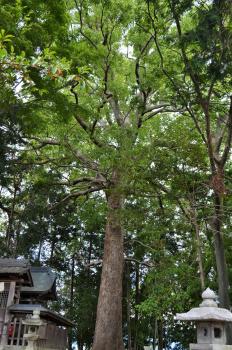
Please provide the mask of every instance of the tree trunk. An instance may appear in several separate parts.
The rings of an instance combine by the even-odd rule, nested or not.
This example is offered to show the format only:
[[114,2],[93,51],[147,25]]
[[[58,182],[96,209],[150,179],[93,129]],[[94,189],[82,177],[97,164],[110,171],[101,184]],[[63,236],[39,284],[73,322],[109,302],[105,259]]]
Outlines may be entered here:
[[[215,193],[215,211],[214,218],[212,224],[212,228],[214,236],[214,244],[216,261],[217,271],[219,300],[220,302],[220,307],[222,307],[230,310],[229,286],[228,274],[228,270],[226,262],[224,243],[223,236],[221,228],[222,216],[222,200],[219,194]],[[228,323],[227,328],[227,343],[232,345],[232,325]]]
[[90,236],[90,238],[88,252],[88,265],[89,265],[87,274],[89,279],[90,277],[90,267],[92,254],[93,244],[93,234],[91,231]]
[[[98,301],[96,322],[94,339],[93,350],[123,350],[124,348],[122,334],[122,288],[123,266],[123,232],[120,217],[120,210],[123,204],[123,199],[115,183],[115,187],[107,192],[107,199],[108,211],[104,247],[104,254],[100,289]],[[115,175],[116,180],[117,182],[117,175]]]
[[203,265],[203,261],[201,248],[200,229],[197,218],[196,207],[195,199],[193,195],[190,199],[190,217],[192,224],[194,228],[196,240],[197,260],[199,269],[200,277],[201,288],[202,292],[205,290],[205,278]]
[[[135,303],[137,306],[140,302],[140,288],[139,290],[140,276],[139,265],[140,264],[136,263],[135,274]],[[137,350],[137,346],[138,332],[138,326],[139,317],[138,310],[139,309],[135,308],[135,317],[134,334],[134,350]]]
[[126,292],[127,298],[126,296],[127,312],[127,326],[128,340],[128,344],[127,348],[128,350],[132,350],[131,339],[131,300],[130,291],[131,287],[130,278],[130,267],[128,262],[126,265]]
[[153,336],[153,345],[152,343],[153,347],[153,350],[157,349],[156,348],[156,346],[157,340],[156,342],[157,338],[157,319],[154,320]]
[[53,261],[54,254],[56,242],[56,234],[55,229],[51,237],[51,249],[50,253],[49,264],[52,265]]
[[163,350],[164,346],[163,331],[163,324],[162,320],[158,320],[157,325],[158,323],[158,350]]
[[215,195],[215,212],[213,221],[212,226],[214,237],[215,254],[216,260],[218,279],[220,306],[228,309],[230,306],[229,294],[228,292],[229,288],[228,273],[226,261],[225,257],[225,253],[223,237],[221,230],[221,215],[222,207],[220,197],[217,195]]
[[[73,253],[71,260],[71,273],[70,290],[70,298],[69,313],[71,317],[72,320],[73,318],[73,314],[74,296],[74,287],[75,269],[75,256]],[[72,350],[73,332],[72,328],[70,328],[69,335],[69,350]]]
[[17,195],[18,187],[15,182],[15,178],[14,180],[14,189],[12,202],[10,211],[8,213],[8,224],[6,234],[6,239],[7,253],[9,257],[12,257],[12,253],[14,250],[14,244],[15,246],[14,237],[15,239],[14,232],[14,223],[16,199]]
[[79,343],[78,346],[78,350],[83,350],[84,349],[84,345],[81,343]]
[[42,248],[43,242],[43,240],[40,240],[39,245],[39,247],[36,260],[39,262],[40,262]]

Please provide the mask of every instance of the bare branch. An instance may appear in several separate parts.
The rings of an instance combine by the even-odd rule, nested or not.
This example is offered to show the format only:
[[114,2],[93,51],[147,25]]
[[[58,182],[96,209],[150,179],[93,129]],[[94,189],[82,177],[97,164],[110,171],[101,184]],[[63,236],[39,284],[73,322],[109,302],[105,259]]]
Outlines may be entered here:
[[54,210],[57,207],[65,203],[71,199],[76,198],[87,195],[94,192],[97,192],[104,189],[106,187],[102,186],[97,186],[95,187],[91,187],[84,190],[76,191],[71,193],[65,197],[57,203],[51,206],[50,209],[50,210]]
[[[151,262],[141,261],[140,261],[134,258],[128,257],[124,257],[124,259],[125,261],[138,263],[139,265],[143,265],[149,268],[151,268],[155,266],[156,265],[149,263]],[[84,265],[85,268],[88,268],[93,267],[99,265],[101,265],[103,261],[104,260],[100,259],[98,260],[94,260],[89,263]]]
[[82,183],[87,183],[92,186],[93,185],[107,185],[107,181],[105,177],[101,174],[97,174],[96,177],[81,177],[73,180],[65,181],[59,181],[51,184],[57,185],[74,186],[75,186]]
[[153,112],[152,112],[149,114],[144,118],[143,118],[142,122],[145,122],[152,118],[154,116],[162,112],[162,113],[166,113],[165,112],[167,113],[169,112],[172,113],[170,112],[175,113],[181,113],[184,111],[179,109],[175,109],[169,108],[170,109],[165,108],[161,108],[157,110]]
[[99,172],[98,162],[92,160],[85,155],[79,151],[73,148],[67,139],[64,143],[63,141],[63,143],[55,139],[47,138],[45,139],[37,137],[29,137],[28,139],[36,140],[40,145],[37,149],[44,147],[48,145],[60,146],[64,146],[68,148],[72,153],[75,157],[77,159],[81,162],[82,165],[88,169],[92,170],[96,172]]
[[161,108],[166,107],[170,107],[170,104],[166,103],[164,103],[162,104],[150,106],[147,106],[145,110],[143,111],[142,115],[146,115],[145,114]]
[[139,244],[149,250],[154,251],[155,249],[150,245],[148,245],[136,239],[131,239],[127,241],[126,240],[125,244],[128,243],[132,242],[132,243],[134,242]]
[[155,265],[149,262],[144,261],[140,261],[134,258],[129,257],[125,257],[124,259],[125,261],[134,262],[140,265],[143,265],[149,268],[151,268],[155,267]]
[[84,266],[86,269],[99,265],[101,265],[103,261],[104,260],[100,259],[98,260],[94,260],[87,264],[84,264]]
[[61,146],[61,142],[53,138],[45,138],[47,139],[37,137],[35,136],[28,136],[30,137],[25,137],[29,140],[34,140],[38,142],[39,144],[39,146],[35,147],[34,145],[30,145],[34,148],[32,149],[39,149],[45,147],[49,145],[57,146]]

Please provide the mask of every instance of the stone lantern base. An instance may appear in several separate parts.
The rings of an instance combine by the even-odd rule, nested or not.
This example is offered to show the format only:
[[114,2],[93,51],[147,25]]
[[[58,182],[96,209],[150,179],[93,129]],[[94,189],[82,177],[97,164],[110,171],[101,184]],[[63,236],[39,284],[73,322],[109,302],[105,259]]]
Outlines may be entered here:
[[209,344],[199,343],[197,344],[190,344],[190,350],[232,350],[232,345],[216,344]]

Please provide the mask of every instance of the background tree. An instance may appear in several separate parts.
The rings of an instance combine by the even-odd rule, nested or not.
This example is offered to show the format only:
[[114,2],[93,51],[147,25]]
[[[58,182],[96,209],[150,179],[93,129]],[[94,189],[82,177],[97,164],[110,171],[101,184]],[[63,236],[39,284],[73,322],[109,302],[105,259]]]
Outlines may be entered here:
[[[91,347],[95,318],[96,324],[93,349],[123,349],[124,344],[137,350],[150,343],[169,346],[173,340],[184,341],[180,334],[174,338],[176,328],[170,318],[173,313],[200,302],[196,296],[205,285],[215,286],[215,263],[210,250],[214,241],[217,254],[216,264],[218,276],[226,269],[223,249],[222,230],[226,233],[226,242],[230,242],[229,231],[231,225],[227,216],[222,214],[222,206],[227,211],[230,207],[229,187],[230,165],[228,156],[231,142],[230,118],[229,75],[230,6],[223,2],[200,4],[196,2],[154,1],[137,2],[80,0],[61,2],[56,6],[51,2],[39,1],[35,8],[33,1],[17,1],[13,6],[1,1],[1,24],[3,28],[0,54],[2,94],[1,125],[2,141],[1,164],[3,171],[1,175],[1,234],[5,239],[1,248],[10,255],[27,257],[39,264],[48,263],[58,271],[60,276],[60,287],[64,297],[54,307],[67,311],[77,324],[72,336],[83,347]],[[228,300],[225,285],[220,292],[221,302]],[[206,41],[203,30],[207,23],[209,34]],[[92,289],[84,295],[84,287],[89,285]],[[88,309],[95,308],[99,291],[97,312]],[[227,192],[222,184],[227,181]],[[126,268],[123,276],[124,260]]]
[[[226,194],[224,179],[224,174],[231,146],[231,101],[228,82],[229,83],[231,71],[230,60],[230,22],[231,4],[223,1],[214,1],[208,4],[170,1],[160,3],[147,1],[147,15],[150,20],[153,36],[160,58],[161,68],[164,75],[175,93],[176,101],[185,108],[187,112],[192,119],[206,149],[208,158],[210,175],[209,186],[213,191],[214,209],[209,224],[214,236],[215,252],[220,300],[223,307],[229,308],[229,285],[222,229],[223,225],[223,199]],[[159,39],[160,30],[164,29],[165,24],[160,24],[161,13],[170,16],[168,25],[170,49]],[[175,66],[177,75],[173,76],[173,65],[170,71],[166,63],[170,66],[170,53],[171,51],[179,63],[180,70]],[[165,45],[165,50],[161,49],[163,44]],[[172,45],[175,44],[176,53]]]

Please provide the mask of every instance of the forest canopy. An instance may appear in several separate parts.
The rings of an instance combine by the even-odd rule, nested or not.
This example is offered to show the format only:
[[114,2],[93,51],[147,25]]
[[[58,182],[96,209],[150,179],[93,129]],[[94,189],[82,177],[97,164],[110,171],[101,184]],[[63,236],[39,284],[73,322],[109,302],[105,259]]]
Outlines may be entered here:
[[[53,303],[54,310],[62,310],[76,324],[70,334],[70,348],[101,350],[143,350],[144,346],[151,345],[155,349],[187,349],[194,333],[189,325],[181,325],[173,319],[176,312],[183,312],[199,304],[201,292],[208,286],[218,293],[220,306],[230,309],[232,295],[229,287],[232,279],[231,228],[232,189],[231,184],[232,97],[231,90],[232,56],[232,3],[225,0],[127,0],[0,0],[0,213],[1,257],[28,258],[34,265],[50,265],[59,275],[59,300]],[[232,332],[228,332],[228,343],[232,344]]]

